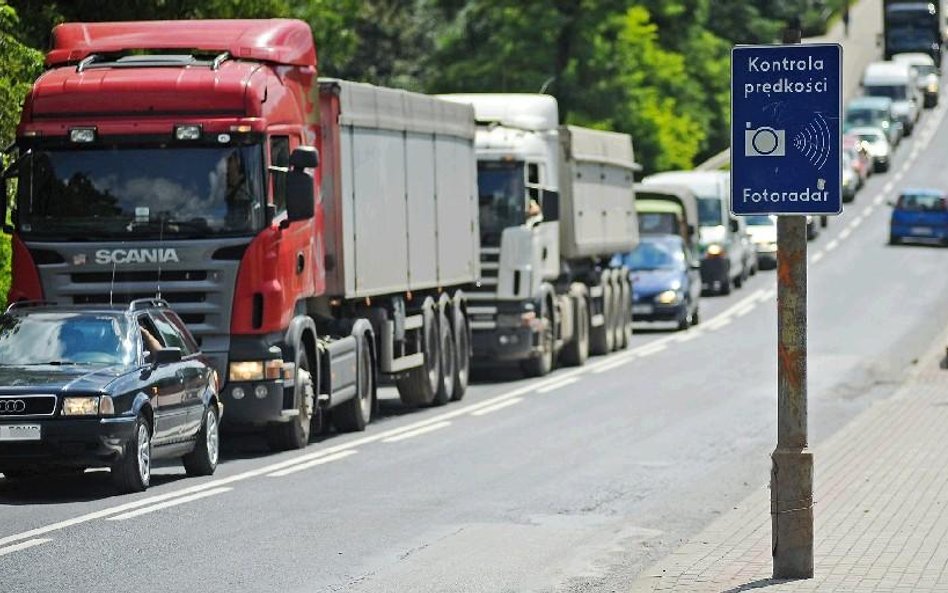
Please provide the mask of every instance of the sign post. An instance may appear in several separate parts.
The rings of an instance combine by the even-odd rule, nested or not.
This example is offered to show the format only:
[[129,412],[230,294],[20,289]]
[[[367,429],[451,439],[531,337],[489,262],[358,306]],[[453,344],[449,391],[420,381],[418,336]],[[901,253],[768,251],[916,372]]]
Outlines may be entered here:
[[736,215],[777,214],[778,384],[777,444],[772,456],[771,495],[773,578],[812,578],[814,570],[813,551],[813,457],[807,446],[807,351],[806,347],[807,247],[807,217],[841,213],[841,82],[842,50],[839,44],[800,45],[799,28],[787,30],[783,46],[738,46],[732,50],[732,79],[731,212]]

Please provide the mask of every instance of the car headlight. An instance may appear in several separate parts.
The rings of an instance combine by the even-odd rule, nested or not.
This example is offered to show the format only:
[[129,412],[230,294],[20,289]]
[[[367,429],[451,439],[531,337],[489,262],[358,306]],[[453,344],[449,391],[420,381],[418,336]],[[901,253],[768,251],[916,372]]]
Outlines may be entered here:
[[722,245],[718,244],[712,244],[707,247],[706,251],[706,255],[714,257],[724,255],[725,251]]
[[109,415],[114,414],[114,405],[111,397],[107,396],[70,396],[64,398],[62,412],[63,416],[82,416]]
[[927,92],[932,93],[937,93],[939,89],[938,83],[932,82],[928,84],[927,88]]
[[666,290],[657,295],[655,299],[657,303],[664,304],[675,304],[678,300],[679,296],[677,291],[673,290]]
[[268,379],[280,379],[282,376],[283,362],[280,358],[263,361],[247,361],[231,362],[229,366],[229,381],[236,382],[241,382],[258,381]]

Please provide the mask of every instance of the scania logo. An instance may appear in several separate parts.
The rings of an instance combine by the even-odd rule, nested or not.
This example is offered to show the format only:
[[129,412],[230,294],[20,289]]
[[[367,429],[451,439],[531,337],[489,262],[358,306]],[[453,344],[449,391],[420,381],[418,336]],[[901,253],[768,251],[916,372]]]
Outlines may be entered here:
[[181,262],[175,248],[139,248],[137,249],[103,249],[95,251],[95,262],[98,264],[120,264],[143,263],[156,263]]
[[26,402],[21,399],[0,399],[0,414],[13,414],[26,412]]

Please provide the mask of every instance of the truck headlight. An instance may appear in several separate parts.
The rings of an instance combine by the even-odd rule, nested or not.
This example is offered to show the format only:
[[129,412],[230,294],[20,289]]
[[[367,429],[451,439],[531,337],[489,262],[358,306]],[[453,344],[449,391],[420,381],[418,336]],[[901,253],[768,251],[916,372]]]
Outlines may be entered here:
[[[94,416],[99,413],[100,405],[100,398],[97,396],[85,396],[81,397],[73,396],[64,398],[62,412],[63,416]],[[111,405],[111,397],[109,401]]]
[[228,381],[237,382],[241,382],[258,381],[268,379],[276,380],[282,378],[283,362],[281,359],[271,359],[264,361],[247,361],[231,362],[229,366]]
[[710,244],[706,250],[706,254],[711,257],[723,256],[725,252],[723,246],[719,244]]
[[667,290],[660,293],[655,299],[657,303],[664,304],[673,304],[677,303],[679,296],[677,291],[673,290]]

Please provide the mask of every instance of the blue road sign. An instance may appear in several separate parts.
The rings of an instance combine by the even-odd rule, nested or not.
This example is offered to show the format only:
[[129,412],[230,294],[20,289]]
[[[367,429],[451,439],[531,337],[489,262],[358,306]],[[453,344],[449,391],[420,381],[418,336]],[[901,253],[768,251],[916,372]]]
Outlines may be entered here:
[[731,211],[736,215],[766,214],[823,215],[841,213],[841,173],[842,49],[839,44],[795,44],[779,46],[739,46],[732,49],[731,120]]

